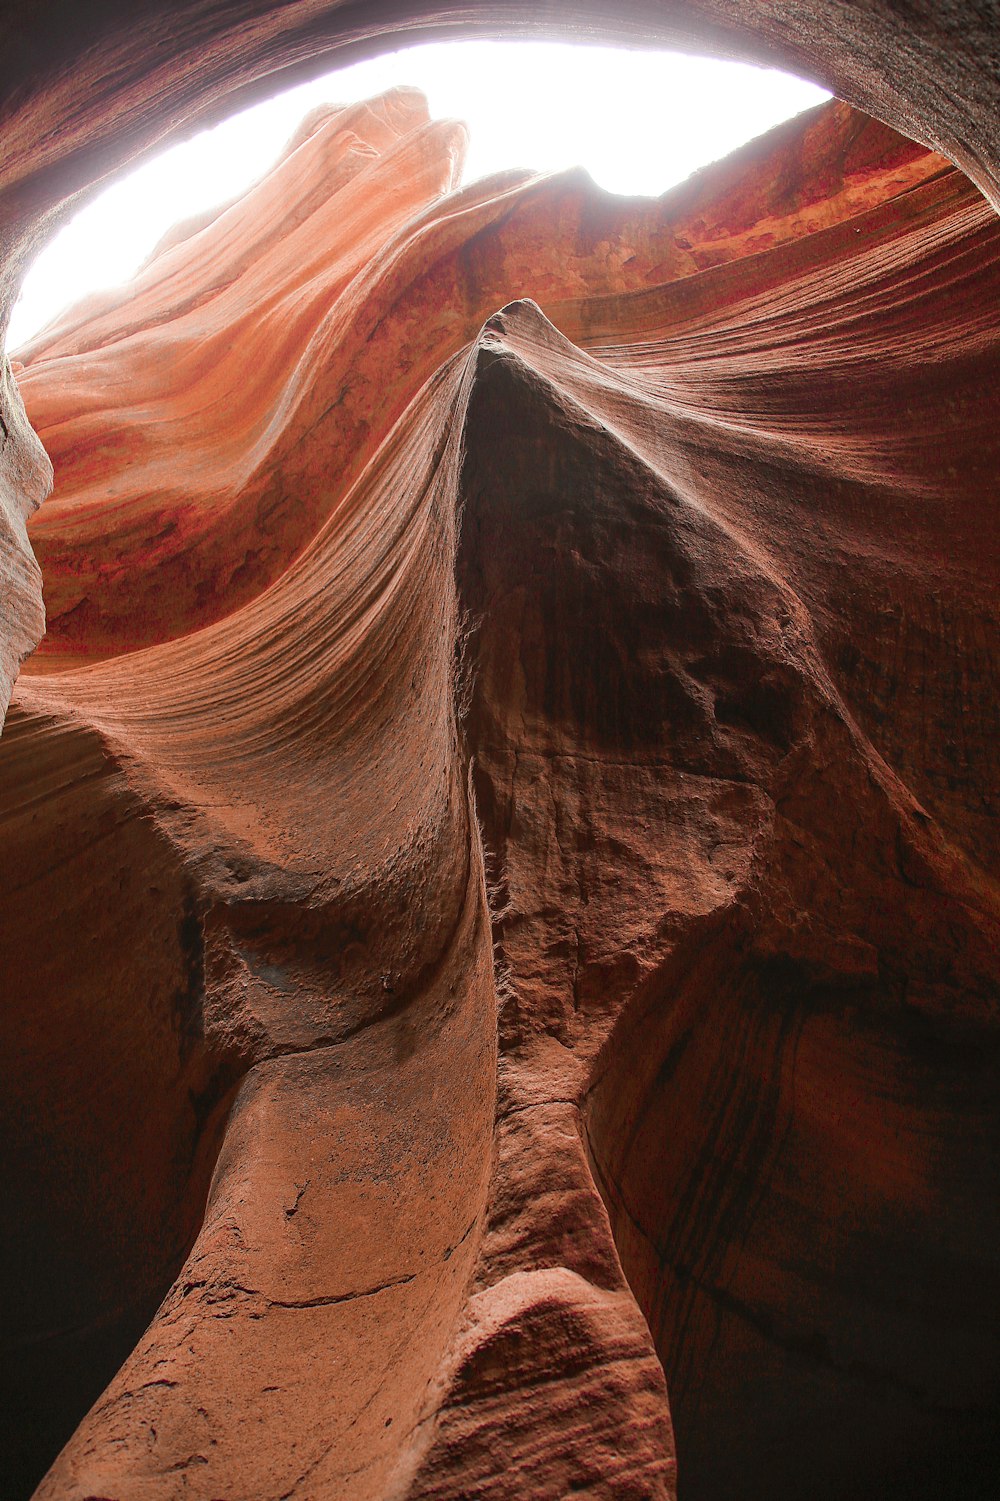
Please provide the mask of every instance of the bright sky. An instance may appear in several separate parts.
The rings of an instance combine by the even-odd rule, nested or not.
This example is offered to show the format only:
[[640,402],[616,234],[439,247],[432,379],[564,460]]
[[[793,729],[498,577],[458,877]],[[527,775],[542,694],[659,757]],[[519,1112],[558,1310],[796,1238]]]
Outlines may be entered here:
[[776,71],[670,53],[540,43],[463,42],[412,47],[326,75],[255,106],[149,160],[97,196],[47,244],[29,272],[11,322],[7,348],[15,350],[68,305],[94,289],[127,281],[171,224],[236,195],[267,171],[305,113],[318,103],[349,103],[399,84],[415,85],[427,95],[432,117],[464,119],[472,134],[464,181],[514,166],[549,171],[583,164],[602,187],[617,193],[656,195],[770,127],[828,97],[820,88]]

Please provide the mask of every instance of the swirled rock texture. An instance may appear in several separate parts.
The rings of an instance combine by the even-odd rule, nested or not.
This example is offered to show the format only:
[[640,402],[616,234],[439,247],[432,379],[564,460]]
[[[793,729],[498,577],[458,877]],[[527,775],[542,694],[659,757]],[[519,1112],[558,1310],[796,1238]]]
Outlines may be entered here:
[[998,1455],[997,990],[997,551],[985,517],[1000,453],[1000,232],[992,207],[950,163],[837,102],[800,118],[656,202],[611,199],[578,172],[544,180],[514,174],[454,192],[463,136],[406,90],[310,117],[273,172],[239,202],[166,238],[125,301],[100,297],[65,316],[26,352],[19,391],[55,466],[55,489],[30,528],[45,580],[50,632],[17,684],[0,750],[0,848],[10,881],[0,971],[15,978],[3,1017],[13,1175],[8,1245],[7,1475],[46,1501],[505,1497],[916,1498],[990,1495]]
[[[395,38],[477,35],[567,36],[635,45],[677,46],[799,71],[912,137],[946,153],[1000,208],[1000,11],[981,0],[805,0],[791,8],[780,0],[567,0],[550,0],[541,12],[534,0],[464,0],[429,6],[421,0],[384,0],[362,7],[323,0],[230,0],[223,7],[204,0],[139,0],[124,8],[114,0],[12,0],[0,22],[0,117],[5,148],[0,167],[0,332],[4,332],[21,278],[33,252],[75,201],[115,170],[177,132],[211,121],[286,81],[316,73],[328,64],[382,51]],[[51,476],[46,458],[30,433],[16,389],[7,378],[0,382],[0,724],[19,666],[43,634],[39,572],[25,537],[24,523],[46,495]]]

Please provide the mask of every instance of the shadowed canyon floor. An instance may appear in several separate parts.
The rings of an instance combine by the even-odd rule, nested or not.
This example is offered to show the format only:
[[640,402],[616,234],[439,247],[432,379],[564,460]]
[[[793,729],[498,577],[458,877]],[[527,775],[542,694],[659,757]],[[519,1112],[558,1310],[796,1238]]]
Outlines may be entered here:
[[838,102],[799,118],[657,201],[612,199],[579,172],[542,180],[515,173],[455,192],[463,129],[429,121],[420,95],[399,89],[369,104],[310,116],[272,173],[236,203],[167,237],[127,293],[96,296],[34,340],[15,379],[55,471],[55,489],[28,527],[44,580],[49,632],[17,683],[0,748],[0,847],[10,880],[0,970],[16,979],[3,1018],[10,1162],[3,1472],[46,1501],[256,1498],[671,1497],[692,1501],[989,1496],[997,1462],[1000,1224],[997,1206],[997,541],[986,519],[1000,456],[1000,229],[993,209],[951,164]]

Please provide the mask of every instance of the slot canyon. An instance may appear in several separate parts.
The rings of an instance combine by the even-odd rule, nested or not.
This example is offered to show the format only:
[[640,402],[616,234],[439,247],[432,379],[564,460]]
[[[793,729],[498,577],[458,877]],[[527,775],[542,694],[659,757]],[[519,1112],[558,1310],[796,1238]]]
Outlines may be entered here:
[[0,396],[0,959],[4,1166],[0,1494],[12,1501],[560,1501],[988,1501],[1000,1476],[1000,947],[997,477],[1000,455],[1000,12],[971,0],[441,2],[15,0],[3,17],[0,285],[5,321],[31,257],[73,207],[129,161],[286,83],[416,36],[555,36],[682,48],[790,68],[836,94],[655,199],[612,196],[580,172],[501,174],[461,187],[466,133],[408,87],[308,115],[271,171],[242,195],[170,231],[128,287],[90,295],[3,362]]

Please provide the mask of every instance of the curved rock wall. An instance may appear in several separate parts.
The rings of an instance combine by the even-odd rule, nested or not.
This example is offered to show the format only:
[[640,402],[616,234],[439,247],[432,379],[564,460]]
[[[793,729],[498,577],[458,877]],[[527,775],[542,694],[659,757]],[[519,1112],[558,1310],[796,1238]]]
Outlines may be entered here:
[[452,194],[462,131],[429,122],[419,95],[396,90],[365,106],[311,116],[270,176],[215,217],[168,235],[125,302],[101,297],[66,315],[27,351],[19,388],[57,468],[54,495],[31,524],[49,598],[50,636],[18,683],[0,753],[0,843],[12,877],[2,937],[13,1157],[6,1473],[25,1495],[65,1439],[40,1498],[666,1496],[690,1498],[989,1494],[997,1398],[996,1045],[995,694],[997,555],[983,520],[997,462],[999,233],[992,209],[952,166],[837,103],[809,113],[656,202],[611,199],[579,175],[496,178]]
[[575,327],[577,301],[654,286],[809,233],[941,171],[947,164],[840,105],[810,114],[808,125],[772,132],[767,148],[696,177],[657,207],[597,192],[583,174],[567,174],[544,187],[515,172],[470,188],[440,209],[437,196],[452,185],[465,145],[461,126],[429,120],[421,95],[399,89],[369,104],[310,118],[277,167],[253,190],[205,224],[179,227],[128,289],[95,296],[58,320],[22,353],[21,394],[60,479],[55,493],[31,523],[31,542],[43,570],[48,631],[31,668],[157,643],[228,614],[275,580],[322,523],[343,513],[349,494],[390,427],[445,358],[455,353],[513,292],[575,302],[563,315]]
[[[1000,137],[997,132],[1000,25],[994,7],[958,0],[811,0],[790,10],[778,0],[747,5],[746,0],[634,0],[625,10],[604,0],[561,0],[540,14],[531,0],[420,7],[409,0],[346,8],[323,0],[284,0],[280,5],[236,0],[220,9],[201,0],[145,0],[124,10],[112,0],[48,0],[12,6],[0,25],[0,117],[6,149],[0,173],[0,323],[3,330],[30,255],[80,196],[127,161],[178,131],[206,123],[272,89],[277,74],[288,80],[383,49],[393,35],[428,38],[473,35],[574,36],[633,45],[671,45],[796,69],[958,162],[994,204],[1000,203]],[[38,573],[24,539],[23,523],[47,492],[48,468],[27,430],[18,396],[6,381],[0,388],[5,460],[0,479],[0,577],[5,599],[0,625],[0,715],[21,662],[42,634]]]

